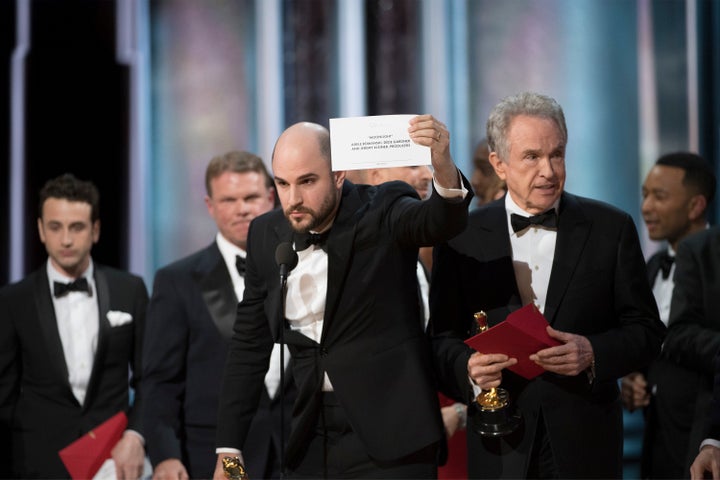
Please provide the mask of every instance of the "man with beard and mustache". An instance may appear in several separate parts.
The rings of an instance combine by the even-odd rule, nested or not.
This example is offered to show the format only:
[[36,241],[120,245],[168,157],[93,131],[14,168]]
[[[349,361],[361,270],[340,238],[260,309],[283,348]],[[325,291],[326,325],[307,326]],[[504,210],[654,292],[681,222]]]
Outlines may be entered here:
[[[462,176],[450,157],[447,127],[428,114],[412,118],[408,131],[413,142],[430,148],[434,171],[433,190],[430,198],[422,202],[412,187],[401,181],[374,186],[345,183],[345,171],[332,171],[329,132],[319,124],[301,123],[289,127],[277,141],[271,162],[282,209],[254,219],[249,231],[245,296],[238,309],[220,402],[215,479],[223,479],[223,458],[237,456],[239,461],[273,344],[282,334],[291,351],[298,393],[284,461],[289,478],[359,478],[364,477],[435,478],[438,447],[442,440],[443,428],[432,372],[431,352],[420,320],[416,274],[418,248],[449,239],[464,229],[471,194],[469,182]],[[288,276],[285,319],[280,323],[281,287],[275,255],[277,245],[290,241],[299,255],[298,265]],[[307,245],[308,233],[319,234],[319,244]]]

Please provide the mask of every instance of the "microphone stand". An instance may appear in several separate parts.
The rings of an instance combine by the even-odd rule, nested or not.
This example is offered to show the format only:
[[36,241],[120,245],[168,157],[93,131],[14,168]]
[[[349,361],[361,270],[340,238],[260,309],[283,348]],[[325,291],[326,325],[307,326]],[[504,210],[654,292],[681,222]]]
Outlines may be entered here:
[[280,433],[280,450],[279,454],[280,472],[280,478],[285,479],[285,467],[284,463],[285,449],[284,421],[285,413],[285,397],[284,393],[285,387],[285,376],[284,372],[285,368],[284,354],[285,346],[284,338],[285,322],[286,296],[288,272],[285,264],[280,266],[281,295],[280,310],[280,330],[279,334],[280,346]]

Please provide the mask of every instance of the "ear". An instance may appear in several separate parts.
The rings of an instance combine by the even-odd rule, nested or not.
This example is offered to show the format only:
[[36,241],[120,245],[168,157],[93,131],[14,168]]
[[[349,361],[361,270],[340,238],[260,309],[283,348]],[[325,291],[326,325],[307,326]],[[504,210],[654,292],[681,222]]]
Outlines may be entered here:
[[97,243],[99,239],[100,235],[100,220],[96,220],[93,224],[92,227],[93,243]]
[[344,171],[334,171],[333,173],[336,186],[339,189],[341,189],[346,176],[346,171],[342,170]]
[[490,153],[488,158],[490,163],[493,167],[497,175],[501,180],[506,181],[506,172],[505,174],[506,163],[502,161],[495,151],[491,152]]
[[695,221],[703,216],[707,207],[707,200],[705,196],[701,195],[695,195],[689,200],[689,205],[688,216],[691,221]]
[[210,216],[212,217],[213,215],[213,206],[211,198],[209,196],[205,196],[204,199],[206,207]]

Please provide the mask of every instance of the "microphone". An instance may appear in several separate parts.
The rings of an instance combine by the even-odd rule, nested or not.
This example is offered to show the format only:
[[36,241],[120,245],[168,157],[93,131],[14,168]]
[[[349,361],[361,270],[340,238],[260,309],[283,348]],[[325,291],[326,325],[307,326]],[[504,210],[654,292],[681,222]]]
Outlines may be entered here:
[[280,268],[280,275],[281,279],[286,279],[290,271],[295,268],[298,262],[298,255],[294,250],[290,242],[283,242],[278,245],[276,249],[275,256],[276,262]]
[[298,260],[298,256],[290,242],[283,242],[276,247],[275,258],[280,270],[280,280],[282,293],[280,303],[281,307],[279,313],[281,326],[279,332],[280,354],[280,448],[279,456],[280,468],[280,478],[285,478],[284,460],[285,458],[285,427],[285,367],[284,352],[285,348],[284,333],[286,321],[285,316],[285,301],[287,278],[289,272],[297,266]]

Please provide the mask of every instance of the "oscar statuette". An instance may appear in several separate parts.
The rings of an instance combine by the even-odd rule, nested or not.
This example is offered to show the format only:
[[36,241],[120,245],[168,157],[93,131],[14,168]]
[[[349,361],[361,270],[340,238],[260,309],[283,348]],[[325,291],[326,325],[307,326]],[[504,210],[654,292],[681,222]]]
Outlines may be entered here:
[[[509,395],[506,389],[498,387],[480,393],[472,403],[470,408],[472,428],[482,436],[493,437],[506,435],[514,431],[520,424],[521,416],[519,412],[512,412]],[[479,333],[488,330],[487,315],[481,311],[474,314],[475,319]]]
[[222,459],[223,467],[224,476],[230,480],[249,480],[249,477],[239,457],[224,457]]

